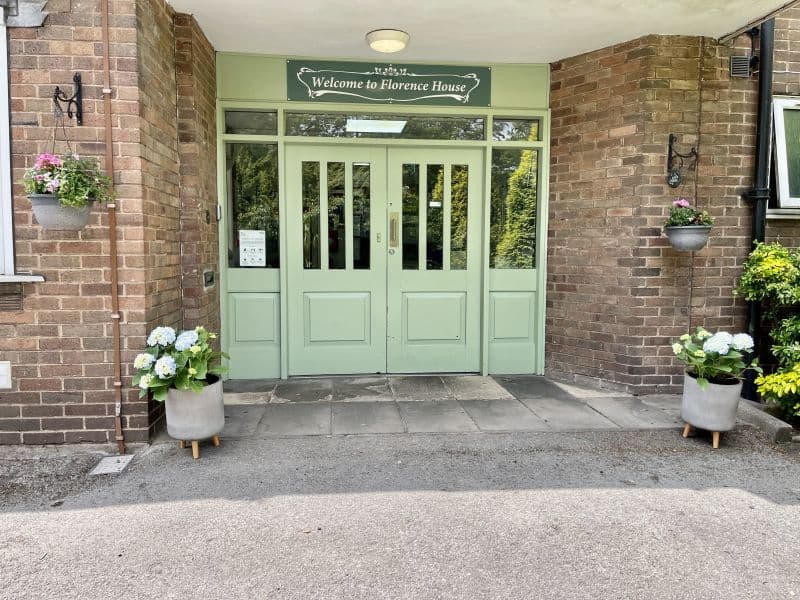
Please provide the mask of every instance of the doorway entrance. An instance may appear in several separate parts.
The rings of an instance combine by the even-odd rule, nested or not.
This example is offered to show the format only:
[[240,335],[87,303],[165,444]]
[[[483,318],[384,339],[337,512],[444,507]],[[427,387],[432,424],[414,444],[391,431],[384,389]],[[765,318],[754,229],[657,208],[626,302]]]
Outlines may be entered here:
[[286,144],[287,233],[287,338],[289,375],[361,373],[475,372],[481,369],[481,277],[483,150],[477,147],[457,149]]

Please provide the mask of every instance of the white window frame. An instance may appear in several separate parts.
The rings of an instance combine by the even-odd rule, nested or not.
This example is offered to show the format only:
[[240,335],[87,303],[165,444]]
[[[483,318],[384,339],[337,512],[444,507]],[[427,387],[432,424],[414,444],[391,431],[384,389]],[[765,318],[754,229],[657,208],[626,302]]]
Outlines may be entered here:
[[790,193],[788,159],[785,131],[784,110],[800,110],[800,97],[774,97],[773,102],[773,110],[775,141],[775,155],[776,177],[778,192],[778,206],[783,209],[800,209],[800,196],[792,197]]
[[0,276],[11,276],[15,274],[14,240],[13,233],[13,206],[11,172],[9,89],[8,49],[6,19],[6,8],[0,6]]

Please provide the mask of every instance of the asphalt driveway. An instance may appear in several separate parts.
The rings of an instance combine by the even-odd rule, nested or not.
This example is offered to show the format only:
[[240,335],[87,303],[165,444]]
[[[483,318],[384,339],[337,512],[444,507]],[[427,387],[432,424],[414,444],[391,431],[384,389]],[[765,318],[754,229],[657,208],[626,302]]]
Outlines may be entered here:
[[[96,459],[80,449],[53,451],[43,458],[30,449],[0,453],[0,472],[7,476],[0,518],[0,598],[201,598],[467,598],[789,598],[800,595],[797,524],[800,520],[800,463],[796,448],[766,446],[747,428],[727,435],[725,448],[713,452],[704,436],[684,441],[677,431],[563,433],[541,432],[327,436],[228,440],[219,448],[206,447],[199,462],[170,443],[146,448],[123,475],[86,478],[84,472]],[[25,460],[60,460],[50,471],[37,462],[41,477],[10,473],[7,465],[24,465]]]

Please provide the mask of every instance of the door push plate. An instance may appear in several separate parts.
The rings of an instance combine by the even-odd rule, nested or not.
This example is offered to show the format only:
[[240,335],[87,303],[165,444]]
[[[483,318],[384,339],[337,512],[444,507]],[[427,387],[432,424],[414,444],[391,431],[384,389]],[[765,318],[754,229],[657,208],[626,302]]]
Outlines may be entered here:
[[398,236],[399,220],[399,212],[390,212],[389,227],[389,248],[397,248],[399,235]]

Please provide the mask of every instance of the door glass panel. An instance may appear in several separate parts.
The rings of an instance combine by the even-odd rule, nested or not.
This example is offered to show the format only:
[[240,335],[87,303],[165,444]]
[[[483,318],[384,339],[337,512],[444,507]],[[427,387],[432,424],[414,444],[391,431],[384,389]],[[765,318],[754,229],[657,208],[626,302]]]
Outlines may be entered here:
[[490,252],[490,268],[530,269],[535,267],[536,216],[538,192],[538,154],[537,150],[519,149],[495,149],[492,153]]
[[539,119],[501,119],[495,118],[493,122],[493,141],[539,141]]
[[303,261],[305,269],[320,269],[321,256],[320,247],[320,163],[305,161],[302,164],[302,198],[303,220]]
[[402,255],[403,269],[414,270],[419,269],[419,209],[420,187],[419,164],[404,164],[402,174]]
[[345,253],[346,242],[345,231],[345,163],[339,162],[328,162],[327,167],[327,180],[328,202],[327,206],[328,220],[328,269],[345,269]]
[[426,269],[431,270],[441,270],[443,266],[443,215],[444,193],[444,165],[429,164],[427,168],[427,200],[426,204],[427,224],[427,254]]
[[467,266],[468,194],[469,174],[467,165],[452,165],[451,170],[451,192],[450,265],[450,270],[465,270]]
[[354,163],[352,167],[353,171],[353,216],[353,269],[370,269],[370,203],[371,199],[370,176],[370,163]]
[[229,220],[227,235],[228,241],[228,266],[235,268],[279,268],[279,220],[277,144],[234,144],[226,144],[227,195]]

